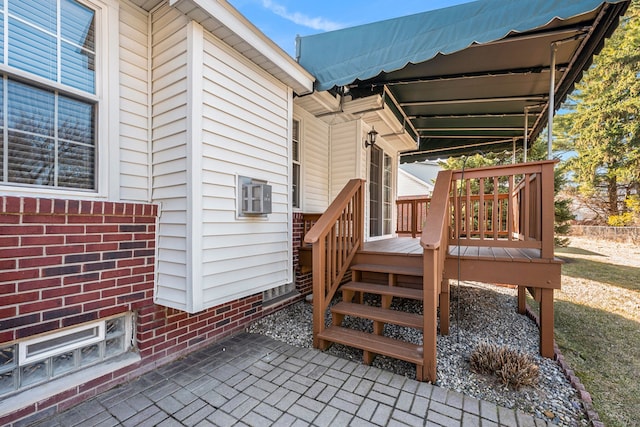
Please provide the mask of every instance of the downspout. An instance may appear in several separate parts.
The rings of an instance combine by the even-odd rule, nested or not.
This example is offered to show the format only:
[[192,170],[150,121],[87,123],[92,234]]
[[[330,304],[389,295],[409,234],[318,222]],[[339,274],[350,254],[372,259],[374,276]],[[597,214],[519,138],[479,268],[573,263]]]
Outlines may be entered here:
[[550,48],[551,52],[550,71],[550,88],[548,110],[548,125],[547,148],[547,159],[552,160],[552,143],[553,121],[555,109],[555,86],[557,50],[558,44],[557,42],[552,42]]

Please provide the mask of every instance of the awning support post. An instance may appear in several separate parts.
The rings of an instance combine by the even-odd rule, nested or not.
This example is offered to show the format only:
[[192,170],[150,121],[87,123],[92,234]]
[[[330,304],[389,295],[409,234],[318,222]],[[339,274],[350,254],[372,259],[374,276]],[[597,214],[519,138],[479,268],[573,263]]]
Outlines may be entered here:
[[515,138],[513,138],[512,147],[513,154],[512,155],[512,164],[516,164],[516,153],[517,145],[516,143],[517,139]]
[[523,163],[527,163],[528,145],[528,128],[529,110],[529,106],[525,106],[524,109],[525,118],[524,131],[523,155]]
[[548,125],[547,158],[548,160],[552,160],[552,143],[553,121],[555,106],[555,88],[556,68],[557,42],[552,42],[550,48],[551,52],[550,71],[550,88],[548,110]]

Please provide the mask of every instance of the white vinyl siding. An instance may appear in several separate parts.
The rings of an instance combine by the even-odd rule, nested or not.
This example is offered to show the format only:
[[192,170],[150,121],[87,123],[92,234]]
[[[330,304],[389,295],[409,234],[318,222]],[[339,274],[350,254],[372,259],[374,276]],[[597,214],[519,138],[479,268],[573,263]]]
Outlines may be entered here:
[[[289,130],[292,104],[290,90],[260,68],[214,37],[205,32],[202,105],[202,250],[203,309],[232,300],[261,292],[292,281],[289,220],[290,202],[289,174],[290,168]],[[236,175],[265,180],[272,188],[272,213],[265,218],[236,219]]]
[[147,13],[123,1],[120,6],[120,43],[119,47],[120,73],[120,194],[121,200],[146,201],[150,200],[149,189],[149,160],[148,91],[148,46]]
[[[174,10],[162,6],[153,16],[153,200],[161,204],[158,236],[158,275],[155,302],[193,313],[292,282],[292,265],[290,219],[290,132],[292,112],[292,93],[290,89],[194,22],[188,22]],[[237,176],[243,176],[265,181],[272,186],[272,213],[264,217],[237,217]]]
[[187,95],[189,82],[187,75],[187,20],[184,15],[167,5],[152,14],[152,126],[153,202],[160,204],[161,210],[158,231],[158,272],[155,297],[157,303],[184,310],[188,309],[189,287],[187,257],[187,211],[188,207],[187,194]]
[[362,151],[361,147],[362,143],[358,136],[358,125],[357,121],[353,121],[345,123],[338,124],[331,127],[331,150],[330,154],[331,164],[331,187],[330,202],[333,201],[350,179],[357,178],[364,178],[358,169],[358,164]]
[[305,213],[320,213],[325,211],[329,204],[329,126],[322,121],[298,107],[294,109],[296,117],[300,120],[302,133],[301,138],[302,142],[302,177],[301,181],[303,185],[301,207]]

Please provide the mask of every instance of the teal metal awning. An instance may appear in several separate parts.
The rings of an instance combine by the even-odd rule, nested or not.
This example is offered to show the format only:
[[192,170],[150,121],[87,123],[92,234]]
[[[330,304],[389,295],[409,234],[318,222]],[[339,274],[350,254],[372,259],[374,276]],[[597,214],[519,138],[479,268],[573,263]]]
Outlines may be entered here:
[[511,150],[515,141],[521,148],[525,134],[530,144],[546,125],[550,99],[551,45],[556,45],[553,110],[557,109],[614,29],[629,4],[629,0],[531,0],[525,1],[482,0],[447,8],[305,37],[298,38],[298,62],[316,77],[316,90],[333,90],[354,99],[384,92],[385,86],[393,96],[402,114],[419,135],[417,151],[403,155],[403,161],[440,158],[475,150],[492,151]]

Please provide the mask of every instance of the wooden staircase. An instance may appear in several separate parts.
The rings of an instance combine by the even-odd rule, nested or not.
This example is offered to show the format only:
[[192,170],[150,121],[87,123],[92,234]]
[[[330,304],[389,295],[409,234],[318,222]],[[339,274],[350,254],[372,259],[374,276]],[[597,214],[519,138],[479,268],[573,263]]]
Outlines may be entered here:
[[[421,284],[423,272],[420,266],[421,259],[417,257],[414,261],[415,265],[398,265],[392,256],[387,256],[386,264],[365,262],[351,265],[353,281],[341,285],[342,301],[330,308],[332,315],[332,325],[318,334],[318,338],[324,342],[323,347],[331,343],[338,343],[363,350],[363,360],[365,364],[371,364],[377,355],[383,355],[416,364],[416,377],[422,381],[423,350],[421,345],[384,336],[384,328],[386,324],[391,324],[423,330],[423,315],[396,310],[391,308],[393,297],[423,301],[423,290],[415,285]],[[371,320],[373,324],[373,334],[349,328],[343,326],[345,315]],[[363,304],[365,294],[377,295],[381,305],[375,306]],[[373,257],[359,252],[356,256],[358,261],[370,261]]]

